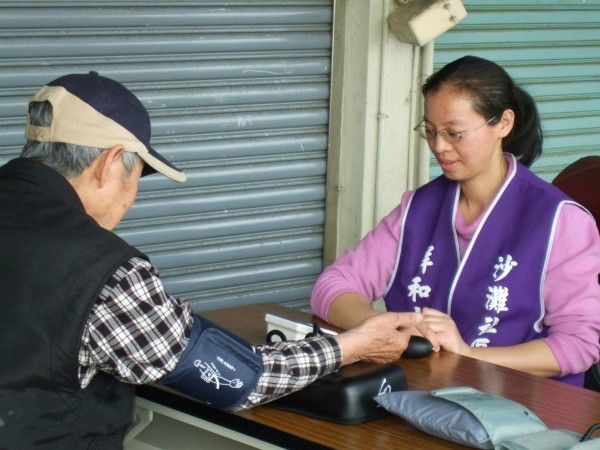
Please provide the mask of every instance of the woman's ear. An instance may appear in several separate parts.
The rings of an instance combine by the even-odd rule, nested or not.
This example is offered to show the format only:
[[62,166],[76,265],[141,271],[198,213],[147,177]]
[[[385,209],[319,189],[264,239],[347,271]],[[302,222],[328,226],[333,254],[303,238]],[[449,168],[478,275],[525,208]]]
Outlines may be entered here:
[[514,121],[515,117],[514,111],[510,109],[506,109],[502,114],[501,118],[497,125],[499,131],[502,138],[506,137],[511,131],[514,125]]
[[115,146],[105,149],[99,157],[94,171],[94,175],[100,188],[104,186],[113,172],[121,176],[122,164],[120,157],[124,151],[124,146],[120,144]]

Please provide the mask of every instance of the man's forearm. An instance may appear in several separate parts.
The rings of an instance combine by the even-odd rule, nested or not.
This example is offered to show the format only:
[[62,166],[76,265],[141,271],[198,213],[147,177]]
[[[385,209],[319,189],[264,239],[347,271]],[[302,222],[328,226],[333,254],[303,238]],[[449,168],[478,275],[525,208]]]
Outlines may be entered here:
[[318,378],[339,369],[342,364],[342,355],[340,347],[333,337],[317,337],[298,341],[286,341],[257,347],[257,352],[262,353],[263,365],[263,373],[253,391],[249,396],[237,409],[246,409],[263,404],[306,387]]

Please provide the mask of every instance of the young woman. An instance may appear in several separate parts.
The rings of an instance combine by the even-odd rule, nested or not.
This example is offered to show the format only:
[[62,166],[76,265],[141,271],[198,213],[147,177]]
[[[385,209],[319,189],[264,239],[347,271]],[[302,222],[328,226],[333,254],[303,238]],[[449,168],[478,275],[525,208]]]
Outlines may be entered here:
[[600,359],[600,286],[597,281],[600,270],[600,237],[592,216],[553,186],[537,177],[527,168],[542,153],[542,133],[536,105],[530,95],[516,85],[510,76],[496,63],[469,55],[447,65],[428,79],[422,89],[425,100],[424,120],[414,129],[426,139],[444,174],[416,191],[405,192],[398,206],[352,250],[326,269],[316,282],[311,299],[314,313],[335,325],[346,329],[377,312],[370,303],[383,295],[388,311],[422,311],[424,318],[421,328],[429,327],[435,331],[434,347],[543,376],[557,378],[575,385],[583,385],[583,372]]

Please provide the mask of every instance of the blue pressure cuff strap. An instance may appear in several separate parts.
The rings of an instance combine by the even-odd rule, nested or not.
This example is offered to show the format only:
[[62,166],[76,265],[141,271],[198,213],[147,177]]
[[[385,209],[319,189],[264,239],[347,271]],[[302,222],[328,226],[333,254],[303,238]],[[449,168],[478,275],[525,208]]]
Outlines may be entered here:
[[263,367],[261,355],[256,353],[252,345],[244,340],[204,318],[194,315],[194,322],[188,344],[178,363],[173,371],[157,382],[219,409],[231,409],[236,407],[246,400],[255,387],[262,373]]

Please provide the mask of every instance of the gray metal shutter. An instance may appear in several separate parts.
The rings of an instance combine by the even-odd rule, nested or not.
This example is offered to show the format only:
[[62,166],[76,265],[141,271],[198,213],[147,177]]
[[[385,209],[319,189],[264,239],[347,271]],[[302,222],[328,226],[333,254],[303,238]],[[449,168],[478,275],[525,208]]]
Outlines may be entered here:
[[19,154],[23,143],[24,116],[28,98],[43,84],[66,73],[95,71],[120,81],[136,93],[148,109],[153,122],[153,146],[187,172],[189,180],[182,185],[157,175],[142,179],[137,201],[116,231],[129,242],[148,254],[159,269],[168,293],[190,299],[196,311],[268,301],[306,308],[313,282],[322,269],[325,184],[333,12],[332,0],[224,1],[24,1],[0,2],[0,165]]
[[[469,14],[465,19],[435,41],[434,64],[436,69],[451,61],[467,54],[477,55],[499,63],[532,95],[537,102],[545,135],[544,154],[531,168],[542,178],[551,181],[563,167],[582,157],[600,153],[600,1],[562,0],[531,1],[515,0],[462,0]],[[432,160],[432,177],[442,172]]]

